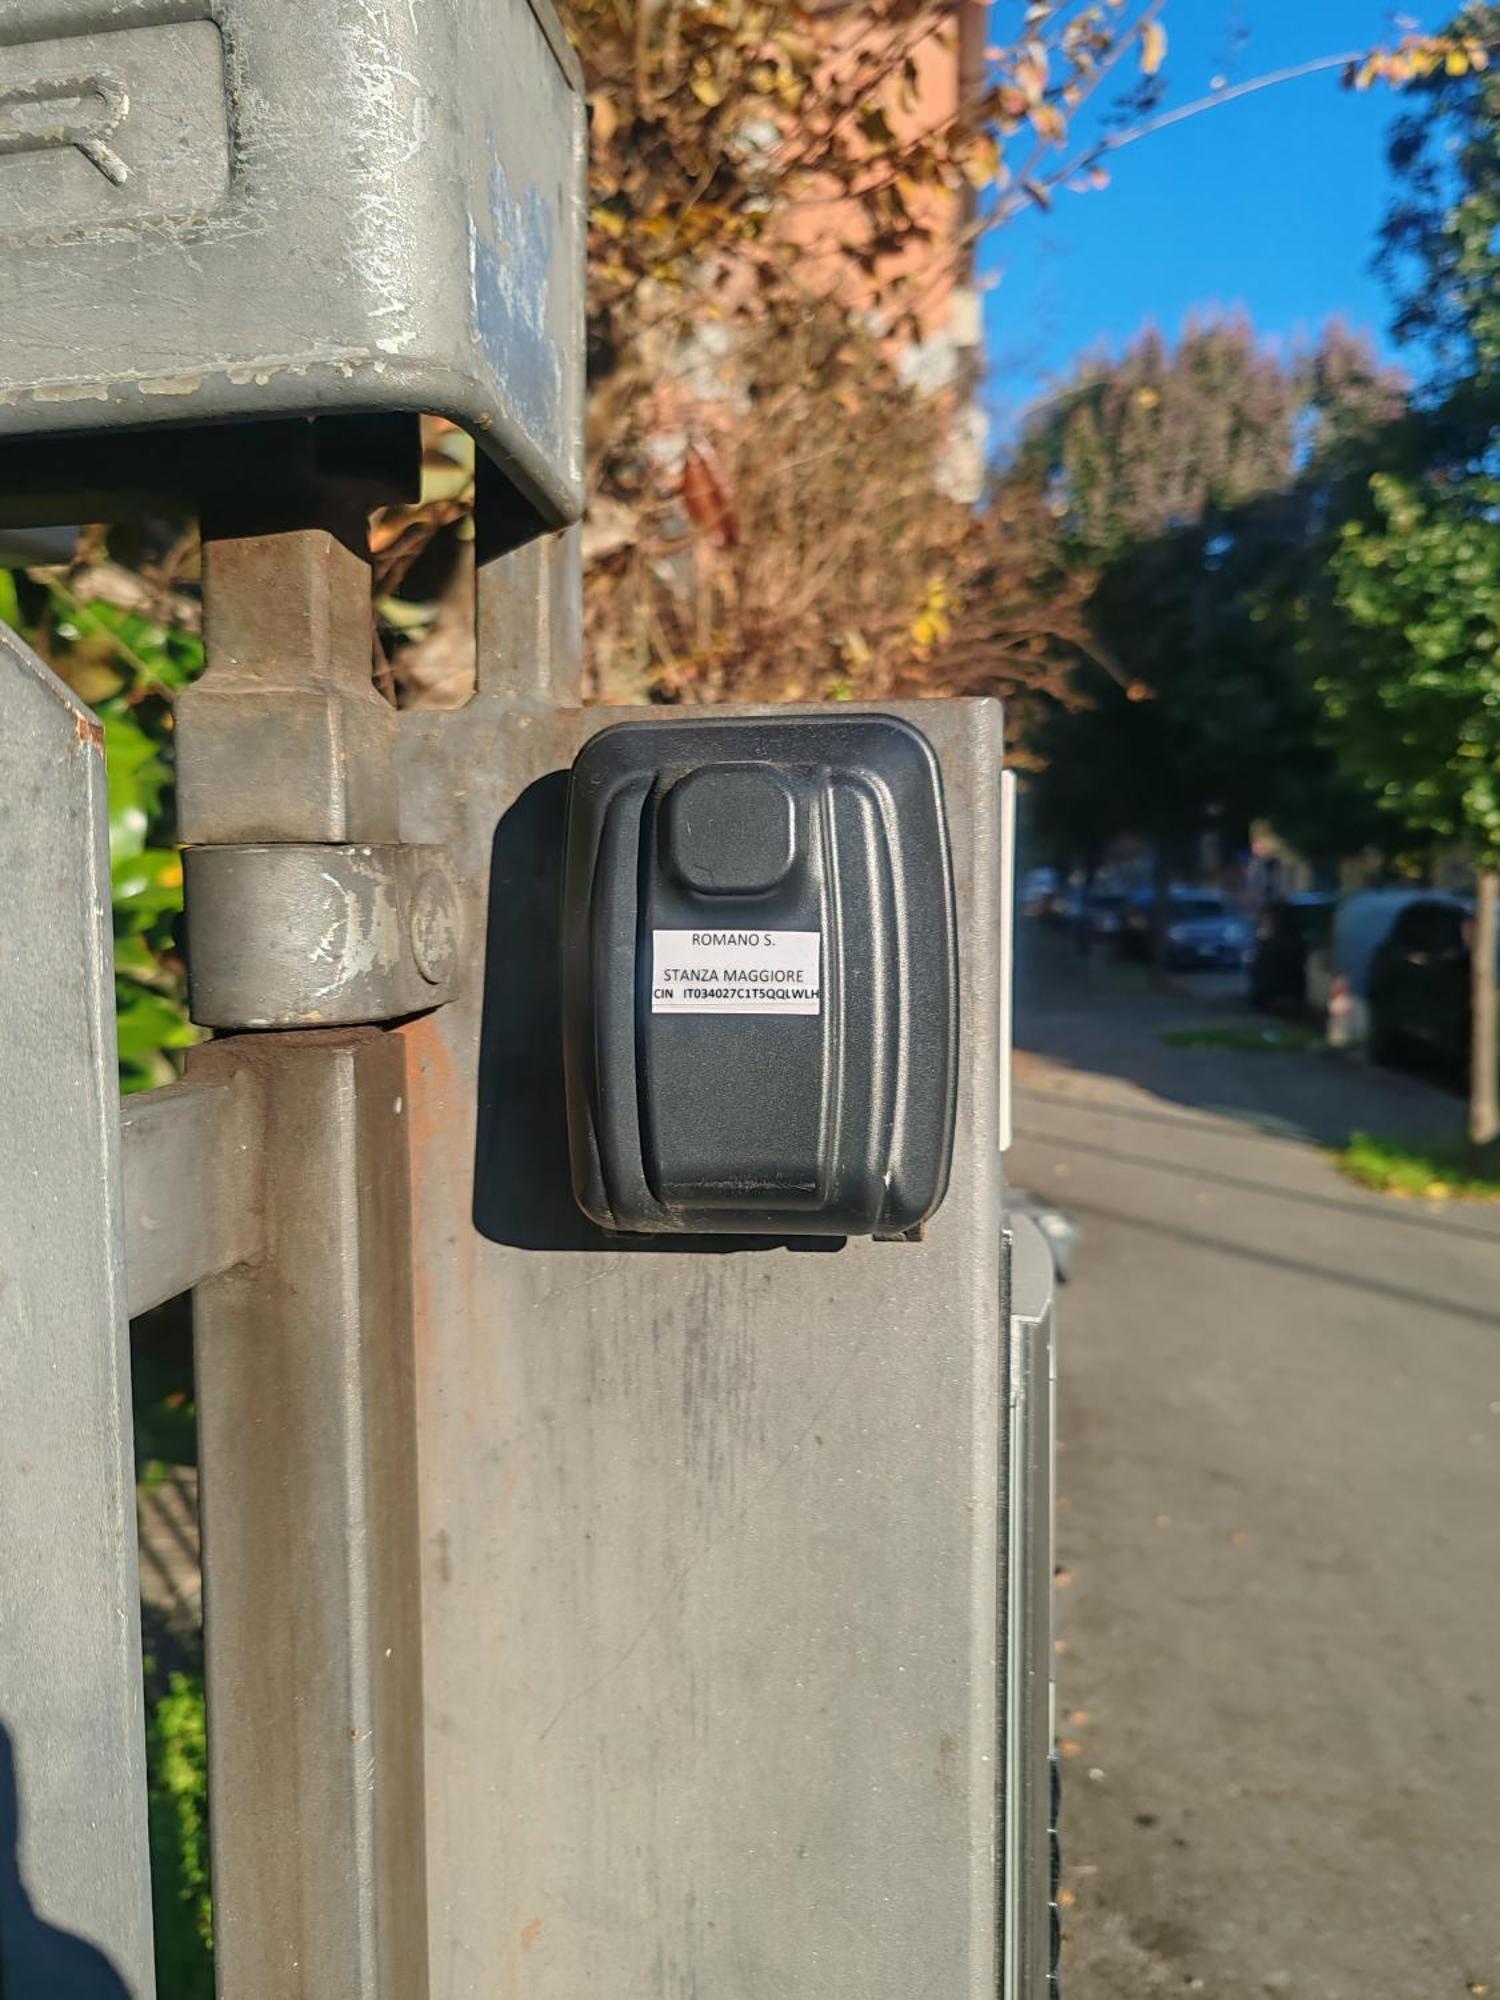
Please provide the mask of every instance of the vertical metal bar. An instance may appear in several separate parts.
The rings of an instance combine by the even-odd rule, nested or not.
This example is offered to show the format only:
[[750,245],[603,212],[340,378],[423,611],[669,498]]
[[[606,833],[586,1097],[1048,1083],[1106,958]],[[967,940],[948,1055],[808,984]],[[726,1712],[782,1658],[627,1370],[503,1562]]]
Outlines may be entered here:
[[405,1067],[399,1038],[367,1030],[221,1042],[193,1055],[191,1079],[257,1068],[264,1096],[264,1259],[198,1288],[195,1317],[204,1529],[206,1632],[218,1994],[224,2000],[422,2000],[427,1992],[420,1601],[411,1343]]
[[34,656],[0,628],[0,847],[16,921],[0,950],[0,1046],[6,1053],[4,1149],[0,1162],[0,1891],[0,1990],[8,2000],[148,2000],[155,1992],[151,1930],[129,1368],[123,1261],[105,777],[100,727]]
[[564,708],[576,707],[581,699],[581,540],[577,528],[529,544],[479,568],[476,585],[478,638],[477,684],[482,694],[534,700]]
[[1009,1151],[1012,1143],[1012,1090],[1016,871],[1017,791],[1015,774],[1008,770],[1001,773],[1001,833],[1003,852],[1000,887],[1000,947],[1001,951],[999,1053],[1000,1106],[999,1115],[999,1146],[1002,1153]]
[[1009,1494],[1002,1527],[1002,1561],[1006,1590],[1002,1757],[1004,1820],[1002,1888],[1003,2000],[1044,2000],[1051,1968],[1051,1825],[1053,1513],[1053,1268],[1050,1248],[1032,1219],[1016,1215],[1010,1223],[1009,1281]]

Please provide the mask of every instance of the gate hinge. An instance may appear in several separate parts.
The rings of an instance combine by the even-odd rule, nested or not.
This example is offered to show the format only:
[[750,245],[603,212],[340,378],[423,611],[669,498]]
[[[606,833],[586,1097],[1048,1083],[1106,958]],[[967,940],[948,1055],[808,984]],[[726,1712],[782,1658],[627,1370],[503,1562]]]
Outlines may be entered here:
[[184,854],[189,936],[191,1014],[198,1024],[222,1030],[316,1028],[385,1022],[433,1008],[452,999],[460,953],[460,902],[447,849],[434,845],[274,843],[189,847]]

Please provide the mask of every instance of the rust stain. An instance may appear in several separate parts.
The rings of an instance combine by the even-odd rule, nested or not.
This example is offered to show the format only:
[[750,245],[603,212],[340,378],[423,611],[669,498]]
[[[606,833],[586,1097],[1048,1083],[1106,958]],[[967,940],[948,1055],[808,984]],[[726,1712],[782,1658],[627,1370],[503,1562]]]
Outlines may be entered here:
[[[450,1256],[455,1220],[463,1268],[451,1273],[467,1299],[472,1278],[466,1190],[471,1169],[469,1120],[464,1115],[464,1089],[438,1013],[403,1025],[397,1032],[406,1056],[406,1121],[413,1214],[412,1267],[417,1368],[423,1372],[434,1328],[442,1322],[443,1308],[437,1293],[437,1274],[428,1264],[429,1255]],[[457,1194],[462,1213],[455,1219],[443,1193]],[[449,1209],[439,1227],[438,1212]]]
[[538,1941],[543,1926],[541,1917],[534,1917],[520,1931],[520,1942],[523,1951],[530,1952]]
[[105,741],[105,734],[103,726],[91,712],[84,711],[77,714],[75,718],[75,732],[78,741],[85,746],[102,752]]
[[412,1216],[411,1261],[414,1363],[416,1372],[419,1430],[435,1407],[454,1390],[447,1348],[452,1329],[475,1326],[478,1238],[472,1222],[474,1112],[472,1084],[449,1040],[457,1025],[446,1022],[442,1011],[405,1024],[395,1032],[405,1055],[404,1106]]

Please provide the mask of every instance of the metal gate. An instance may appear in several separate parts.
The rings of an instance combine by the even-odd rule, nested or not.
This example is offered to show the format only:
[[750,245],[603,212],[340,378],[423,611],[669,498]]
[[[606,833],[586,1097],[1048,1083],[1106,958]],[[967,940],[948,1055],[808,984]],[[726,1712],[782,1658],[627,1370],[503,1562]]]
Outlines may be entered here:
[[[576,65],[542,0],[9,0],[0,24],[0,520],[36,524],[190,506],[204,522],[207,674],[178,704],[179,790],[195,1019],[216,1031],[176,1086],[119,1103],[115,1079],[102,742],[92,718],[20,643],[0,632],[0,845],[12,907],[46,919],[0,949],[0,1038],[9,1074],[0,1183],[0,1985],[8,2000],[153,1994],[129,1393],[128,1317],[191,1289],[200,1426],[217,1982],[225,2000],[630,2000],[1037,1995],[1047,1990],[1047,1306],[1041,1265],[1012,1321],[1001,1188],[1006,850],[998,711],[982,701],[908,711],[941,760],[960,936],[958,1111],[950,1193],[919,1239],[819,1247],[612,1236],[584,1219],[570,1192],[559,1025],[558,918],[567,768],[604,716],[579,706],[583,116]],[[418,411],[459,419],[481,442],[478,686],[460,711],[397,714],[370,682],[369,508],[408,489]]]

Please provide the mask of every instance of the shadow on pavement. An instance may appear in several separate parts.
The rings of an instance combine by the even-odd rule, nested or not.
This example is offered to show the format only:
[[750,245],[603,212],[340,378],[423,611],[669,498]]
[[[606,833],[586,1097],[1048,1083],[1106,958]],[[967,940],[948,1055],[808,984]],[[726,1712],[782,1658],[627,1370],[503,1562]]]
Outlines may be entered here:
[[1299,1051],[1170,1046],[1161,1039],[1166,1031],[1196,1025],[1265,1027],[1237,993],[1238,979],[1227,974],[1201,999],[1151,989],[1141,970],[1098,959],[1080,961],[1063,938],[1023,925],[1017,948],[1016,1036],[1018,1093],[1028,1087],[1027,1056],[1059,1069],[1122,1081],[1166,1104],[1251,1125],[1267,1133],[1326,1146],[1342,1146],[1356,1129],[1409,1140],[1444,1143],[1462,1134],[1463,1106],[1456,1097],[1421,1078],[1374,1068],[1367,1063],[1323,1050]]

